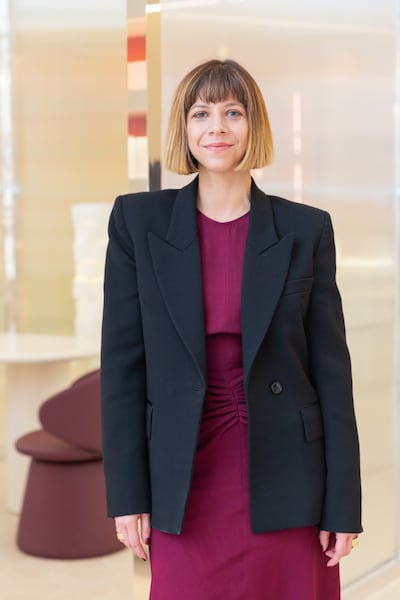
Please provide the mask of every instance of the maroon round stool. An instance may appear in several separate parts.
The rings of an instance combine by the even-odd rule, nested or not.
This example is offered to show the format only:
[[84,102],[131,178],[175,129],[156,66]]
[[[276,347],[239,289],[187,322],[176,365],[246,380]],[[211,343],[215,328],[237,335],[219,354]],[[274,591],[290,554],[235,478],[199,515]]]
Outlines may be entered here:
[[119,551],[123,546],[116,538],[114,525],[112,519],[107,518],[102,460],[100,452],[86,450],[70,444],[44,430],[39,430],[25,435],[17,441],[16,446],[19,451],[32,457],[19,524],[17,539],[18,547],[24,552],[37,556],[62,559],[92,557]]
[[101,435],[100,406],[100,371],[96,370],[80,377],[69,386],[46,400],[39,409],[39,419],[42,426],[45,430],[73,445],[92,451],[102,452]]

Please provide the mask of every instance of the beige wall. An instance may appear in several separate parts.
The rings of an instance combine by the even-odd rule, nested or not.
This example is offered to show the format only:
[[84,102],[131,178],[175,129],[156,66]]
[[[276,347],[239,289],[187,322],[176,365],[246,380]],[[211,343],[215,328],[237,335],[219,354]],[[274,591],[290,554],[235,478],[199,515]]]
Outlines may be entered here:
[[[14,15],[13,50],[13,80],[16,176],[22,191],[17,200],[17,262],[18,278],[16,304],[17,327],[22,332],[72,333],[74,317],[72,290],[73,269],[71,207],[79,202],[111,202],[116,194],[127,191],[127,156],[126,148],[127,126],[126,35],[125,3],[120,0],[114,3],[112,28],[107,26],[107,16],[92,29],[97,16],[102,10],[102,4],[90,11],[75,1],[63,9],[43,7],[42,21],[39,17],[40,1],[33,12],[17,1]],[[43,28],[43,23],[48,23],[48,28]]]

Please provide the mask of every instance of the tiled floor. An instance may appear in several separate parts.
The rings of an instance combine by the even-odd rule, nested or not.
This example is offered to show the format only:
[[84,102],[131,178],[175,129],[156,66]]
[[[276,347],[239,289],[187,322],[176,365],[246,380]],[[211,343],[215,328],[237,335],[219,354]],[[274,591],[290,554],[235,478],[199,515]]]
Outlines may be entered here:
[[398,563],[383,570],[380,574],[357,586],[353,586],[343,592],[342,600],[400,600],[400,567]]

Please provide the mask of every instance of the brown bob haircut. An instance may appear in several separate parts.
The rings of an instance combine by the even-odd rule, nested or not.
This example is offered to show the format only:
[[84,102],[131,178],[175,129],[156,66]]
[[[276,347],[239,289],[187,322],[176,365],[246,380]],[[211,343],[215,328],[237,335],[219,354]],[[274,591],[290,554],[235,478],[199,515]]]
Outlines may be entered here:
[[246,69],[233,60],[220,60],[214,59],[201,64],[190,71],[183,79],[176,90],[172,105],[167,132],[165,165],[167,169],[180,174],[190,174],[198,171],[198,164],[189,151],[187,139],[187,118],[189,110],[199,97],[205,103],[217,103],[232,98],[243,104],[246,110],[249,127],[249,137],[248,146],[244,155],[236,170],[246,170],[256,168],[261,168],[271,163],[273,156],[273,140],[268,115],[262,94],[256,82]]

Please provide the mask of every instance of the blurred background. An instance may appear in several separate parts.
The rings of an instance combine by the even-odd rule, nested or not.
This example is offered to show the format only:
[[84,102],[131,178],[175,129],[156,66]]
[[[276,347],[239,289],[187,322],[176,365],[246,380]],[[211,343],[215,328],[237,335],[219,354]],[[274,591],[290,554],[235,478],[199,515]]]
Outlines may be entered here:
[[336,0],[335,4],[313,0],[148,0],[0,0],[0,419],[0,485],[4,499],[0,511],[1,548],[0,581],[6,600],[67,597],[144,600],[148,577],[147,565],[135,565],[127,551],[79,561],[45,560],[18,552],[14,540],[28,458],[14,456],[21,478],[13,483],[12,448],[17,436],[34,427],[38,403],[81,374],[97,367],[102,298],[101,293],[107,219],[115,196],[124,192],[182,186],[188,179],[168,172],[162,166],[164,136],[172,94],[181,77],[195,64],[213,57],[236,59],[251,71],[263,91],[272,124],[277,158],[271,167],[253,173],[262,190],[329,210],[333,218],[337,247],[338,281],[342,293],[349,345],[353,361],[355,397],[360,431],[364,488],[364,532],[359,548],[343,564],[344,599],[383,600],[400,598],[400,457],[400,215],[399,196],[400,154],[400,0]]

